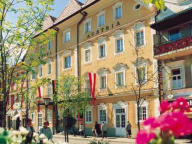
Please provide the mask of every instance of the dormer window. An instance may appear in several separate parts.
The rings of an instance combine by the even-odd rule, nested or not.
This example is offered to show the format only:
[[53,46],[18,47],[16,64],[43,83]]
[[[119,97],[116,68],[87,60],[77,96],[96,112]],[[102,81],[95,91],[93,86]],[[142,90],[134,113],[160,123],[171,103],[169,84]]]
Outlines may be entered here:
[[64,38],[64,42],[69,42],[70,40],[70,30],[66,30],[68,31],[64,31],[63,34]]

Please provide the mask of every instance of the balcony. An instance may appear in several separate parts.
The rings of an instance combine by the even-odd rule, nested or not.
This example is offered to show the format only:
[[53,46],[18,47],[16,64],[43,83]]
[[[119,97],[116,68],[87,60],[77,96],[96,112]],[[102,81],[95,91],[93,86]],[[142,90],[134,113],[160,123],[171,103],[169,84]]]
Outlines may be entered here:
[[161,59],[165,59],[169,57],[169,56],[174,54],[174,57],[185,56],[191,54],[192,54],[192,36],[187,36],[189,37],[182,38],[173,42],[168,41],[170,42],[168,42],[163,44],[164,43],[159,43],[159,45],[154,46],[154,54],[156,58]]

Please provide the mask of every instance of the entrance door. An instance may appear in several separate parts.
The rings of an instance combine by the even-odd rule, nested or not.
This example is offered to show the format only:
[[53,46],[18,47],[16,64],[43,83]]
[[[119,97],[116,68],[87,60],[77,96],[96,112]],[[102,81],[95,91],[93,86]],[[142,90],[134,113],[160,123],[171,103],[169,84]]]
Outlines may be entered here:
[[115,110],[116,124],[116,136],[126,136],[126,117],[125,108],[118,108],[116,109]]

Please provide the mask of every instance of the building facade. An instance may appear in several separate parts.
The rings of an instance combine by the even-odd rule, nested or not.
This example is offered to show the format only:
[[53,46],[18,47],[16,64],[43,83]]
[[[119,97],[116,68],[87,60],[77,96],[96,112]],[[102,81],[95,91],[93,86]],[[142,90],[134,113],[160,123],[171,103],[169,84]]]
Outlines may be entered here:
[[[152,28],[156,30],[156,35],[154,35],[154,57],[158,60],[159,66],[161,70],[159,75],[161,83],[160,88],[160,92],[162,99],[166,99],[172,101],[178,97],[182,97],[186,98],[191,106],[192,86],[192,61],[191,57],[192,51],[192,16],[191,18],[192,11],[191,6],[192,8],[192,1],[177,0],[172,2],[168,1],[166,4],[166,8],[156,16],[156,23],[151,26]],[[191,114],[188,112],[188,114],[191,119]]]
[[[31,81],[30,86],[38,79],[46,77],[52,80],[58,79],[60,75],[67,74],[85,77],[84,88],[90,88],[88,76],[88,73],[96,73],[95,105],[90,104],[85,113],[86,134],[91,135],[91,131],[96,121],[100,123],[105,122],[107,125],[107,136],[126,136],[126,126],[128,120],[132,125],[133,137],[137,131],[137,121],[141,122],[148,117],[158,115],[159,100],[156,79],[156,61],[153,57],[153,30],[149,27],[154,21],[156,11],[154,7],[146,5],[140,1],[134,0],[127,1],[125,0],[87,0],[84,4],[75,0],[71,0],[64,9],[58,18],[47,17],[43,25],[44,33],[51,29],[56,29],[55,37],[48,39],[46,44],[39,44],[35,52],[40,52],[42,48],[46,49],[46,55],[44,59],[47,63],[36,68],[36,73],[32,73],[30,77]],[[34,126],[38,131],[45,119],[45,102],[40,107],[40,113],[37,108],[31,109],[30,114]],[[53,106],[50,101],[48,106],[47,117],[51,127],[54,127],[55,113]],[[51,84],[40,87],[41,97],[48,97],[52,99],[53,97]],[[140,120],[137,119],[137,107],[136,102],[139,92],[141,97],[140,106],[141,104],[140,115]],[[38,91],[36,95],[38,98]]]

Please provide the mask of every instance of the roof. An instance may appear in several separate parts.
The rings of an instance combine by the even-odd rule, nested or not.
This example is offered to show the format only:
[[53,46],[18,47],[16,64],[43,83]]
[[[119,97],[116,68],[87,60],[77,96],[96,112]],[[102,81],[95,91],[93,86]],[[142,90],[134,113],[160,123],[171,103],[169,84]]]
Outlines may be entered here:
[[70,0],[68,4],[64,9],[57,19],[56,19],[55,23],[57,23],[61,21],[74,13],[81,9],[83,5],[82,3],[76,0]]
[[50,15],[48,15],[43,22],[42,29],[43,27],[43,30],[50,28],[54,23],[54,22],[56,19],[56,18]]
[[83,5],[85,6],[97,0],[86,0],[85,4]]
[[164,30],[172,27],[176,25],[178,25],[192,20],[192,8],[188,8],[190,9],[187,9],[183,11],[177,13],[168,17],[167,17],[164,19],[151,25],[151,29],[152,28],[158,31]]

